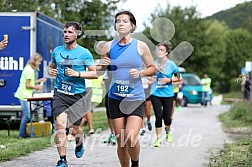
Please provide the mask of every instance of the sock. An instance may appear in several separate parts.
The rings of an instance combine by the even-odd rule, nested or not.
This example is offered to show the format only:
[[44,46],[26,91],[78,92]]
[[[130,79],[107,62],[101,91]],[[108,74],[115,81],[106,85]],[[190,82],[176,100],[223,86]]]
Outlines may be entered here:
[[139,161],[140,160],[135,161],[131,159],[131,167],[139,167],[139,163],[138,165]]
[[83,143],[80,143],[76,141],[76,145],[78,145],[76,147],[77,151],[80,151],[82,147]]
[[60,160],[62,160],[66,161],[66,155],[61,155],[60,158]]
[[168,134],[170,130],[166,129],[165,130],[166,134]]
[[65,128],[66,132],[66,135],[70,134],[69,133],[70,128],[69,130],[69,128]]

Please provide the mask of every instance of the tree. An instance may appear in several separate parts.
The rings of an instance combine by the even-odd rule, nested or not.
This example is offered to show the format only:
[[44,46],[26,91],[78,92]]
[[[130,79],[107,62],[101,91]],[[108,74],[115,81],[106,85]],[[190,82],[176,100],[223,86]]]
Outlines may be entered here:
[[[169,5],[167,5],[167,9],[164,10],[160,8],[157,9],[156,12],[151,15],[151,22],[158,18],[163,17],[170,19],[173,23],[175,27],[175,33],[171,41],[174,48],[180,44],[181,42],[186,41],[190,42],[194,48],[194,50],[191,56],[185,60],[182,64],[189,72],[193,72],[201,75],[205,71],[206,71],[209,66],[209,62],[208,60],[212,57],[209,51],[209,47],[205,44],[207,44],[207,39],[206,31],[209,24],[205,21],[199,18],[199,15],[195,9],[195,7],[191,7],[183,9],[180,7],[175,7],[171,9]],[[150,39],[151,37],[150,32],[150,28],[146,27],[149,28],[144,32]],[[153,42],[158,43],[154,39]]]
[[244,23],[244,26],[243,27],[249,31],[251,34],[252,32],[252,17],[248,17],[248,19],[247,17]]
[[[195,9],[195,7],[191,7],[183,9],[179,7],[170,8],[168,3],[166,10],[159,7],[157,9],[151,16],[151,22],[158,18],[163,17],[170,19],[175,26],[175,33],[171,41],[174,47],[178,46],[181,41],[188,41],[194,46],[194,50],[191,56],[185,60],[182,64],[187,70],[189,72],[195,73],[200,76],[203,76],[203,73],[208,73],[213,80],[212,85],[214,89],[219,92],[227,92],[234,89],[238,85],[234,82],[240,73],[241,68],[244,66],[246,60],[251,60],[252,36],[247,30],[239,29],[232,30],[225,24],[219,21],[199,18],[199,15]],[[150,31],[151,27],[146,26],[145,34],[151,39]],[[246,25],[248,30],[251,26],[250,19],[247,19]],[[153,43],[158,43],[153,39],[152,39]]]
[[[117,8],[116,5],[119,1],[112,1],[114,0],[107,1],[103,3],[99,0],[93,0],[91,1],[85,1],[82,8],[79,13],[80,17],[79,18],[79,22],[82,23],[84,30],[109,30],[113,25],[114,20],[113,15]],[[101,57],[95,53],[94,50],[94,45],[96,41],[101,40],[108,40],[106,36],[98,34],[94,35],[90,35],[86,34],[85,35],[83,39],[81,39],[82,45],[90,49],[96,59]]]
[[[113,23],[113,15],[117,8],[117,4],[120,0],[109,0],[105,1],[95,0],[91,0],[87,1],[83,0],[40,0],[33,0],[32,4],[30,0],[0,0],[0,11],[10,11],[14,10],[22,12],[28,12],[37,11],[45,14],[63,23],[67,21],[74,21],[79,22],[83,26],[83,30],[108,30]],[[100,57],[94,51],[94,45],[97,40],[107,40],[107,36],[90,36],[84,34],[81,39],[79,39],[80,44],[88,48],[93,53],[94,57]],[[121,1],[124,2],[125,0]]]
[[10,11],[29,12],[36,11],[41,12],[49,16],[58,20],[59,21],[63,21],[64,19],[64,13],[61,12],[66,10],[63,9],[65,8],[68,8],[72,3],[72,5],[76,4],[77,0],[68,0],[67,2],[58,0],[33,0],[31,4],[31,0],[21,0],[23,1],[15,0],[1,0],[0,11]]
[[251,40],[252,42],[252,36],[247,30],[241,29],[237,29],[233,30],[229,30],[226,34],[225,37],[226,47],[226,51],[225,62],[223,66],[222,72],[223,72],[226,85],[225,86],[226,91],[229,91],[239,86],[235,81],[235,79],[239,76],[241,72],[241,68],[245,66],[246,59],[247,60],[251,60],[252,58],[252,54],[251,56],[252,50],[252,45]]
[[225,84],[225,81],[224,76],[222,72],[222,67],[225,62],[226,52],[226,43],[224,39],[225,34],[229,29],[225,24],[220,22],[216,20],[212,21],[209,21],[209,25],[207,30],[206,31],[207,39],[207,43],[211,57],[209,64],[208,73],[208,74],[212,79],[213,80],[212,85],[218,92],[222,92],[223,91],[222,89]]

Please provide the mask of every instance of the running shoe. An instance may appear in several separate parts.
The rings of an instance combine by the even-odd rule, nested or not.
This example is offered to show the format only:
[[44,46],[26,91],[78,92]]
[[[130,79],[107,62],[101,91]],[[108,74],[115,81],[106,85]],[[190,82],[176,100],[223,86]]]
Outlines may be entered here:
[[81,158],[83,155],[85,150],[82,142],[80,145],[76,146],[75,151],[75,155],[77,158]]
[[152,130],[152,126],[150,121],[147,121],[148,130],[151,131]]
[[156,147],[160,147],[161,145],[161,139],[158,138],[155,142],[153,146]]
[[90,129],[88,132],[88,136],[92,135],[93,133],[94,135],[94,129]]
[[146,132],[146,130],[144,129],[142,129],[140,135],[143,136]]
[[111,139],[113,134],[111,134],[108,139],[104,140],[104,143],[110,143]]
[[112,145],[115,145],[117,143],[117,139],[115,135],[113,134],[111,134],[111,136],[110,141]]
[[166,137],[166,141],[169,143],[171,143],[173,138],[172,134],[173,133],[169,132]]
[[55,167],[68,167],[67,163],[68,162],[63,159],[62,159],[57,162],[57,166]]

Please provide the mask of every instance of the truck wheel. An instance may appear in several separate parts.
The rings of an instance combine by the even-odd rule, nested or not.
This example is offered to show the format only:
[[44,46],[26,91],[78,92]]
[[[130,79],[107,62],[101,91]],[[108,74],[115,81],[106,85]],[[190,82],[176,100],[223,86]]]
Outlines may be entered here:
[[188,101],[186,97],[183,97],[182,101],[181,99],[181,104],[183,107],[187,107]]

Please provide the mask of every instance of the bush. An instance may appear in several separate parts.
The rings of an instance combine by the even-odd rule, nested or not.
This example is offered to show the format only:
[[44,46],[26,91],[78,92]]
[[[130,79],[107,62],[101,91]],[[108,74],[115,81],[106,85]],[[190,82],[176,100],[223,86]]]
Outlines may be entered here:
[[220,120],[223,121],[226,127],[247,127],[252,128],[252,101],[245,103],[235,103],[232,109],[228,112],[224,113],[220,115]]

